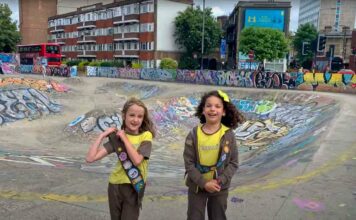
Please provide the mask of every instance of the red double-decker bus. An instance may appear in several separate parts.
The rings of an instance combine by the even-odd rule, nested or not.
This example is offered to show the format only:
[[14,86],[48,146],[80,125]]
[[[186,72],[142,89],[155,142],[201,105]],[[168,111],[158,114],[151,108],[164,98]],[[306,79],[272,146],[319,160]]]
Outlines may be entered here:
[[18,45],[17,46],[17,52],[19,53],[20,57],[20,64],[23,65],[32,65],[36,64],[37,57],[38,58],[46,58],[48,67],[49,66],[60,66],[61,64],[61,59],[62,53],[61,55],[60,45],[55,43],[42,43],[38,44]]

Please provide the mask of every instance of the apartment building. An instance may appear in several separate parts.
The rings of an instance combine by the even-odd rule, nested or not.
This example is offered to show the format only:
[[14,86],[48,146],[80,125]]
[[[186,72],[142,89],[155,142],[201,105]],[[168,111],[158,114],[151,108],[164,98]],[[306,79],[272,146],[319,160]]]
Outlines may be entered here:
[[121,60],[126,64],[134,62],[140,62],[146,68],[151,68],[159,66],[160,59],[168,57],[178,60],[182,52],[175,43],[174,32],[174,20],[180,11],[184,11],[188,7],[192,6],[194,0],[118,0],[108,4],[99,3],[80,7],[75,11],[53,16],[48,18],[48,28],[49,42],[54,42],[61,45],[63,56],[67,59],[106,60],[110,60],[114,59]]

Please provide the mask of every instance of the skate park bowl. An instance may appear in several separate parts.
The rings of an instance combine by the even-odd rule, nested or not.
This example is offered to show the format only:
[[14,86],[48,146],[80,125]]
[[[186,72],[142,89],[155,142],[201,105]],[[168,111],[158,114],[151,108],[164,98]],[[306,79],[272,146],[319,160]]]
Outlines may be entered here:
[[[121,113],[122,106],[129,97],[138,97],[146,104],[157,131],[157,135],[153,142],[145,200],[156,201],[185,201],[187,193],[184,181],[183,149],[187,133],[200,122],[193,115],[203,93],[219,88],[229,95],[231,101],[247,119],[234,130],[239,149],[239,169],[232,179],[229,202],[239,203],[241,195],[263,190],[271,190],[307,182],[333,169],[337,166],[355,157],[354,134],[356,124],[352,123],[356,116],[352,107],[355,95],[323,93],[310,91],[296,91],[223,87],[120,79],[100,78],[90,78],[68,79],[56,78],[59,84],[64,84],[68,91],[39,89],[31,87],[5,87],[0,92],[0,111],[2,119],[1,133],[0,164],[7,171],[3,174],[0,197],[4,199],[46,201],[57,201],[82,204],[91,203],[105,204],[106,196],[103,184],[107,184],[107,178],[117,161],[117,157],[113,154],[99,161],[90,164],[85,162],[85,156],[90,145],[100,132],[111,126],[121,127],[122,122]],[[14,177],[17,182],[13,184]],[[17,136],[20,129],[21,135]],[[24,167],[28,172],[23,172]]]

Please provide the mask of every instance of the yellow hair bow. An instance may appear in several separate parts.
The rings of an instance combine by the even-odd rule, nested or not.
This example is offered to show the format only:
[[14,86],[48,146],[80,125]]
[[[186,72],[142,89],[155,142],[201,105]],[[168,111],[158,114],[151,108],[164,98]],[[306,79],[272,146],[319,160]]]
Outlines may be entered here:
[[219,95],[222,97],[225,102],[229,102],[229,98],[227,94],[224,92],[220,90],[217,90]]

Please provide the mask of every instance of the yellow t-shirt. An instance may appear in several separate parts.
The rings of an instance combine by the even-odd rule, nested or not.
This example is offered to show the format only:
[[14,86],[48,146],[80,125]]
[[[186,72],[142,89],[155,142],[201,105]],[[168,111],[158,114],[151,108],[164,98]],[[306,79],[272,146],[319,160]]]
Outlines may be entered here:
[[[135,148],[137,150],[145,157],[143,158],[148,158],[150,154],[151,151],[152,133],[148,131],[146,131],[138,135],[126,134],[130,142]],[[109,182],[112,184],[118,184],[131,183],[120,161],[118,161],[114,169],[110,175],[109,178]],[[138,167],[144,179],[144,181],[146,181],[148,170],[148,160],[144,159]]]
[[[202,125],[199,125],[197,131],[198,147],[199,161],[200,165],[207,166],[215,166],[219,158],[220,142],[221,138],[229,128],[221,124],[221,128],[216,132],[213,134],[208,134],[204,133],[202,129]],[[203,174],[204,179],[209,180],[213,179],[214,175],[214,171],[210,171],[210,172]]]

